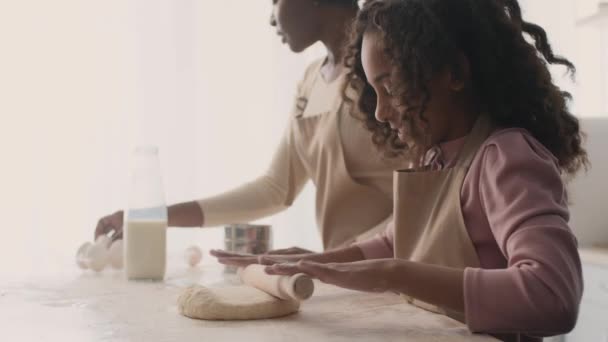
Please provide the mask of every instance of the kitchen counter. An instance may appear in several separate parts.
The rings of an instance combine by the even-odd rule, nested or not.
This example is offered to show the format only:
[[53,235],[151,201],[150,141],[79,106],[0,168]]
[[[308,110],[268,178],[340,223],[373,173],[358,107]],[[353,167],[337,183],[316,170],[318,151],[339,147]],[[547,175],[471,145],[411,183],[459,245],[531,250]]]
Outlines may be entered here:
[[170,267],[164,282],[127,282],[120,271],[106,270],[99,274],[81,271],[70,265],[66,270],[48,275],[31,275],[18,280],[0,281],[0,319],[4,341],[180,341],[265,341],[413,341],[497,341],[489,336],[471,334],[464,325],[447,317],[431,313],[410,305],[393,294],[371,294],[345,290],[318,282],[314,296],[302,305],[299,313],[279,319],[252,321],[198,321],[181,316],[177,310],[176,299],[183,288],[192,284],[216,286],[238,282],[234,275],[224,275],[221,265],[207,264],[196,268]]
[[584,280],[584,290],[579,313],[577,325],[573,331],[562,338],[562,341],[571,342],[584,342],[593,341],[604,342],[608,341],[608,248],[605,246],[596,246],[594,247],[583,247],[579,249],[582,263],[582,268]]
[[579,249],[579,253],[581,257],[582,262],[596,265],[608,267],[608,246],[596,246],[594,247],[585,247]]

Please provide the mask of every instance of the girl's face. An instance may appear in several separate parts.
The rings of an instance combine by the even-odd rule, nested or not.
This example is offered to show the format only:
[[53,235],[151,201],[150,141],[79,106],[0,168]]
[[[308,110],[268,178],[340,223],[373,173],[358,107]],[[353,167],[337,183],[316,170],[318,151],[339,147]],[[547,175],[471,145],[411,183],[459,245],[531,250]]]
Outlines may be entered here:
[[290,49],[294,52],[301,52],[319,40],[321,32],[320,13],[320,6],[314,4],[314,0],[273,0],[273,10],[271,16],[270,25],[277,28],[277,34],[281,37],[283,42],[289,45]]
[[[364,71],[367,79],[377,95],[377,100],[375,116],[378,121],[389,123],[392,129],[396,131],[401,141],[408,144],[434,145],[442,142],[460,137],[459,131],[461,126],[462,112],[458,110],[461,105],[458,100],[456,94],[463,84],[453,79],[451,72],[447,71],[438,73],[427,84],[429,98],[422,119],[419,114],[422,96],[414,96],[405,104],[397,105],[400,101],[396,101],[391,82],[391,76],[394,64],[386,54],[382,43],[380,34],[372,31],[364,34],[361,51],[361,58]],[[408,84],[402,84],[406,89]]]

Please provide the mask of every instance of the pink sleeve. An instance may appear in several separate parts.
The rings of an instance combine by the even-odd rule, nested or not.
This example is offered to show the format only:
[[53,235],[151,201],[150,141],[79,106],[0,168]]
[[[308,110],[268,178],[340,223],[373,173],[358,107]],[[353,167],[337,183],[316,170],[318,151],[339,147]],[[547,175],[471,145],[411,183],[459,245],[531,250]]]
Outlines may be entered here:
[[382,232],[371,238],[367,240],[359,242],[354,245],[360,248],[366,260],[367,259],[372,259],[393,258],[393,247],[394,225],[394,221],[390,221],[387,225],[386,229]]
[[464,281],[466,320],[471,331],[492,333],[513,332],[541,336],[561,334],[572,330],[576,322],[583,286],[581,267],[576,240],[568,225],[569,216],[564,185],[552,154],[530,135],[512,131],[490,139],[481,157],[481,169],[479,181],[479,195],[482,206],[499,247],[508,260],[508,268],[491,270],[466,268]]

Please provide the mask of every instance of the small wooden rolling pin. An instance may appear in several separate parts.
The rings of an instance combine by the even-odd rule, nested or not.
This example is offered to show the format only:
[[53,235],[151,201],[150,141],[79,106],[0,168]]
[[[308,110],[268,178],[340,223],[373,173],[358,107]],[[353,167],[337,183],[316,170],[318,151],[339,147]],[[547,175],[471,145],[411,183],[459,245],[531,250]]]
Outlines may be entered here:
[[302,273],[296,274],[292,276],[268,275],[264,270],[266,266],[257,264],[253,264],[243,268],[239,268],[238,273],[243,283],[261,290],[275,297],[286,300],[295,300],[300,301],[305,300],[311,297],[314,291],[314,283],[310,277]]

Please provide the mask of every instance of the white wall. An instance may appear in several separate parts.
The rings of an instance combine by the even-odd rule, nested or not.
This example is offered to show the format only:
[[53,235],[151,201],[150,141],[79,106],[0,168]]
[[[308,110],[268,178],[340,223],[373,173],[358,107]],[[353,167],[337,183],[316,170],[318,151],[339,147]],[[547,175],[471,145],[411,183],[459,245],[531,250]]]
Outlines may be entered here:
[[93,192],[94,185],[117,184],[120,164],[110,162],[110,156],[120,159],[125,152],[115,147],[129,145],[132,139],[126,132],[134,130],[136,107],[134,101],[136,80],[132,71],[136,65],[133,29],[129,13],[119,0],[100,4],[68,0],[54,1],[0,1],[0,56],[0,113],[2,120],[0,127],[0,153],[2,157],[0,213],[2,218],[0,250],[2,268],[17,268],[37,262],[45,263],[50,254],[72,247],[75,242],[84,238],[84,228],[88,225],[90,238],[91,216],[96,213],[92,200],[102,201],[112,196]]
[[[312,54],[295,56],[282,46],[269,25],[270,1],[122,0],[87,1],[73,0],[22,0],[0,2],[0,116],[0,155],[3,161],[0,176],[0,269],[4,272],[26,272],[69,261],[79,243],[92,238],[94,225],[99,217],[125,205],[127,165],[131,148],[139,142],[159,144],[168,202],[174,202],[211,194],[248,180],[265,169],[283,129],[296,84]],[[295,222],[290,233],[278,232],[276,237],[285,244],[301,240],[310,247],[319,247],[314,230],[311,193],[308,189],[291,215],[270,222]],[[175,251],[189,242],[221,241],[221,231],[175,231],[170,234]]]
[[599,0],[520,0],[524,13],[524,19],[540,24],[546,29],[555,52],[563,55],[575,63],[577,70],[576,82],[572,82],[569,77],[564,76],[565,69],[561,67],[552,67],[553,74],[559,85],[573,94],[574,98],[572,109],[578,115],[583,117],[594,116],[608,116],[608,102],[606,101],[608,92],[608,84],[606,80],[606,49],[607,45],[603,45],[602,28],[597,26],[580,26],[576,24],[578,20],[593,14],[597,11]]

